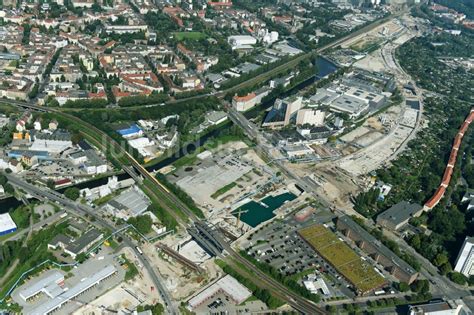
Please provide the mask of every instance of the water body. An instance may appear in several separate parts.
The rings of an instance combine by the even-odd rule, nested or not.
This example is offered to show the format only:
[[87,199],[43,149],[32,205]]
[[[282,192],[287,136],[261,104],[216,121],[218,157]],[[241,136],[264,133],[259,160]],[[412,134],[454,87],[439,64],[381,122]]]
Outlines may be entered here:
[[316,76],[317,80],[318,80],[336,71],[338,68],[334,63],[323,57],[319,56],[316,60],[317,73]]
[[[275,196],[269,196],[263,199],[260,203],[253,201],[248,202],[233,212],[233,215],[237,217],[240,210],[241,214],[240,219],[252,227],[255,227],[264,222],[274,217],[276,215],[272,212],[282,206],[286,201],[290,201],[295,199],[296,195],[288,192]],[[268,206],[267,207],[261,204],[262,203]]]
[[0,214],[6,213],[10,211],[11,210],[13,210],[22,205],[23,205],[22,201],[20,201],[14,198],[14,197],[11,197],[7,198],[0,200]]

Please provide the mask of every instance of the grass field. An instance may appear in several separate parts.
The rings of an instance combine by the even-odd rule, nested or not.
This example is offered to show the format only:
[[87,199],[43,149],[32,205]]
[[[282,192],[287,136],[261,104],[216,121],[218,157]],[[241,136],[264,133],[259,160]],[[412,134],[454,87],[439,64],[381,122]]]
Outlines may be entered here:
[[206,36],[204,33],[200,32],[174,32],[173,34],[176,39],[180,41],[187,39],[193,40],[197,40],[205,38]]
[[372,265],[364,261],[346,244],[337,237],[333,232],[321,225],[315,225],[299,230],[299,233],[312,247],[342,275],[363,294],[383,286],[387,281],[375,271]]
[[229,183],[231,184],[226,185],[219,189],[210,196],[214,199],[215,199],[221,195],[225,193],[237,185],[235,182]]

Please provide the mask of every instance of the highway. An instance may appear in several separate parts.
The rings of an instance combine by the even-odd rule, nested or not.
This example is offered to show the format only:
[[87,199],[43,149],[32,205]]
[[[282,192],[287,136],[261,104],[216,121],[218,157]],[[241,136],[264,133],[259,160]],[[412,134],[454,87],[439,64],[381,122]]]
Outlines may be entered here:
[[[41,200],[53,201],[58,203],[67,209],[71,209],[76,213],[87,215],[94,218],[99,225],[114,232],[117,229],[101,217],[97,215],[95,210],[86,205],[75,202],[67,198],[61,194],[47,188],[40,188],[26,182],[11,174],[6,174],[8,180],[11,184],[20,188],[28,192],[32,196]],[[122,234],[123,242],[126,246],[130,247],[134,252],[137,258],[147,271],[151,278],[154,284],[164,301],[168,314],[179,314],[175,307],[167,290],[163,284],[163,280],[157,275],[146,256],[141,254],[137,251],[135,243],[126,235]]]

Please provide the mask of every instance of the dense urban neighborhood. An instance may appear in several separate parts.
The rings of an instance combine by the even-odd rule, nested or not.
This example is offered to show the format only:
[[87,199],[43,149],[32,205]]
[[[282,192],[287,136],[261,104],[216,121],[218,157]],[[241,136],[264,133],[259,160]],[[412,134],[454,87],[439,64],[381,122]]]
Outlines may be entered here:
[[474,2],[470,0],[87,0],[0,0],[0,314],[153,314],[355,314],[474,315],[474,86]]

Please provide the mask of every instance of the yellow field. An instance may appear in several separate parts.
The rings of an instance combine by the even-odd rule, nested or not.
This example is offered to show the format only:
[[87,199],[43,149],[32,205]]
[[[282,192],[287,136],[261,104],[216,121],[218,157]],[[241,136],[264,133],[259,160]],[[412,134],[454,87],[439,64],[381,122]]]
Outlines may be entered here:
[[383,286],[387,281],[373,269],[375,268],[363,260],[345,243],[340,240],[333,232],[321,225],[314,225],[300,230],[299,233],[312,247],[342,275],[363,294]]

